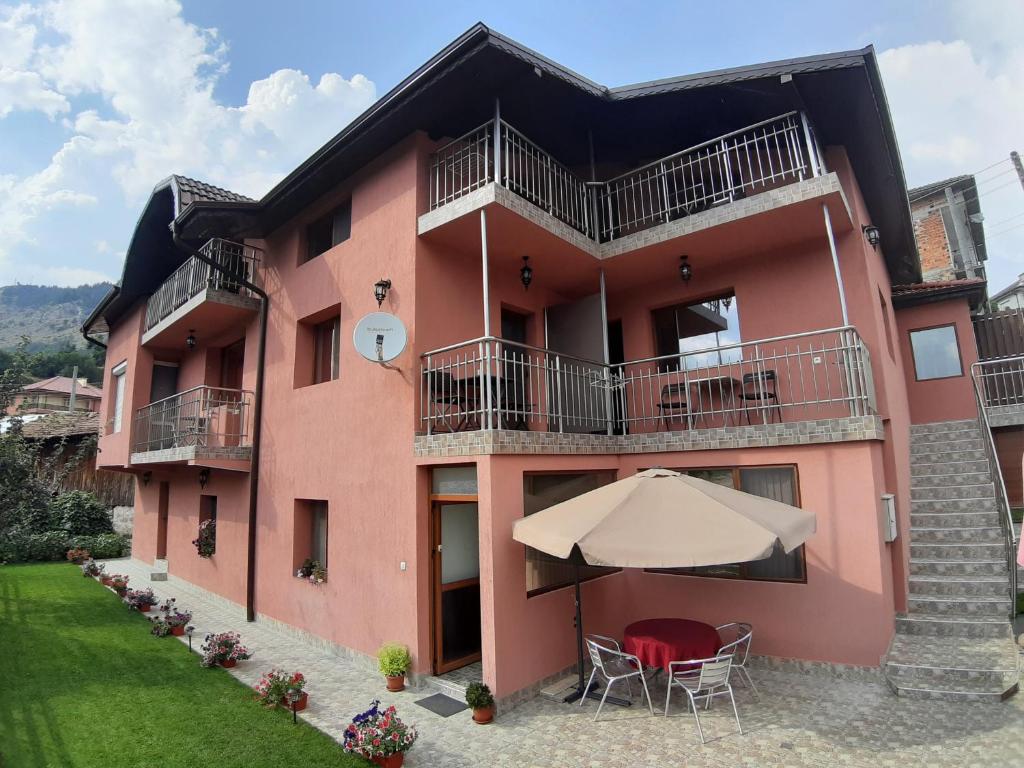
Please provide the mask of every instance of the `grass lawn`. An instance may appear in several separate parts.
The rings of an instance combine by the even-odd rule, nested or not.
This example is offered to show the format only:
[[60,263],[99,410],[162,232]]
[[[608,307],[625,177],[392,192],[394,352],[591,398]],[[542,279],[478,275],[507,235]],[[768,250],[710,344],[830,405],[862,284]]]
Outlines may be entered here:
[[[262,768],[341,766],[347,768],[370,765],[361,759],[343,753],[338,743],[306,724],[293,725],[287,712],[265,709],[253,701],[253,692],[223,670],[200,668],[199,657],[176,639],[151,637],[147,619],[127,610],[114,594],[92,579],[83,578],[72,564],[0,566],[0,765],[4,768],[168,768],[194,766]],[[260,664],[258,655],[247,664]]]

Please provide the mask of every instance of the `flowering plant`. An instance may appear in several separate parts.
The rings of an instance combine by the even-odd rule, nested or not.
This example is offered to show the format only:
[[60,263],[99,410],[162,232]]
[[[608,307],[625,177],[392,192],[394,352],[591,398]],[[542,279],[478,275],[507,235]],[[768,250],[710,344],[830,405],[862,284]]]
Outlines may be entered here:
[[191,542],[195,546],[200,557],[209,558],[215,554],[216,544],[216,522],[213,518],[200,522],[198,536]]
[[120,593],[125,591],[129,582],[129,577],[121,574],[116,574],[109,576],[110,582],[110,586],[116,591]]
[[201,647],[202,657],[201,664],[205,667],[211,667],[226,661],[239,661],[249,659],[252,654],[240,641],[240,635],[235,632],[224,632],[226,633],[207,634]]
[[308,580],[310,583],[319,584],[326,582],[327,578],[327,569],[321,565],[319,561],[307,557],[296,573],[296,577],[301,579]]
[[80,566],[84,577],[98,577],[102,575],[106,565],[97,563],[93,560],[89,559],[84,562]]
[[403,753],[411,749],[418,735],[414,726],[407,725],[399,718],[393,705],[384,709],[380,709],[380,702],[375,700],[368,710],[355,716],[352,722],[344,731],[344,751],[367,758],[386,757],[396,753]]
[[154,636],[163,637],[172,634],[173,629],[177,627],[183,627],[188,624],[192,617],[191,612],[177,609],[175,598],[170,598],[158,607],[160,615],[149,618],[153,625],[151,631]]
[[274,669],[263,674],[255,687],[257,698],[260,702],[268,706],[287,705],[301,696],[306,682],[301,672],[295,672],[290,675],[278,669]]
[[81,565],[91,557],[89,551],[83,548],[72,548],[66,552],[66,559],[71,562],[77,565]]
[[144,607],[155,605],[157,601],[151,588],[147,588],[142,590],[127,590],[126,594],[124,598],[130,608],[134,610],[139,610]]

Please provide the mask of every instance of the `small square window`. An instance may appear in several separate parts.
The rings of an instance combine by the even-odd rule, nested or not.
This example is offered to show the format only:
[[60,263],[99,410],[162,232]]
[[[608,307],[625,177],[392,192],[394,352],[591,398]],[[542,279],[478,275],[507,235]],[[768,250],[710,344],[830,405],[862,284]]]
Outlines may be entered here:
[[322,217],[309,224],[306,229],[306,245],[302,262],[307,262],[351,237],[351,199]]
[[911,344],[916,377],[920,381],[963,376],[963,371],[959,351],[957,334],[954,324],[938,327],[911,331],[909,335]]

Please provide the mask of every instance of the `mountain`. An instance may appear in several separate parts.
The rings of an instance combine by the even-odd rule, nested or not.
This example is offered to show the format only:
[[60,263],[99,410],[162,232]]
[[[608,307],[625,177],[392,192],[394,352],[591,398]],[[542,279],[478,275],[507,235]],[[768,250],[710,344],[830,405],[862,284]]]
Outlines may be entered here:
[[22,284],[0,287],[0,349],[13,349],[24,335],[30,338],[30,350],[55,349],[69,343],[79,348],[87,346],[79,330],[86,317],[111,287],[110,282],[72,287],[44,286]]

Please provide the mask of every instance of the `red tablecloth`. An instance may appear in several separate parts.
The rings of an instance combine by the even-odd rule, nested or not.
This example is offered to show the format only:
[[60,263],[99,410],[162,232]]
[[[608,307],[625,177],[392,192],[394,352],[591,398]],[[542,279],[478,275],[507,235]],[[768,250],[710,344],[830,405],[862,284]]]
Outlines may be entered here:
[[636,655],[645,666],[660,667],[668,671],[670,662],[713,657],[721,646],[721,639],[713,626],[697,621],[673,618],[662,618],[638,621],[626,627],[624,633],[624,652]]

